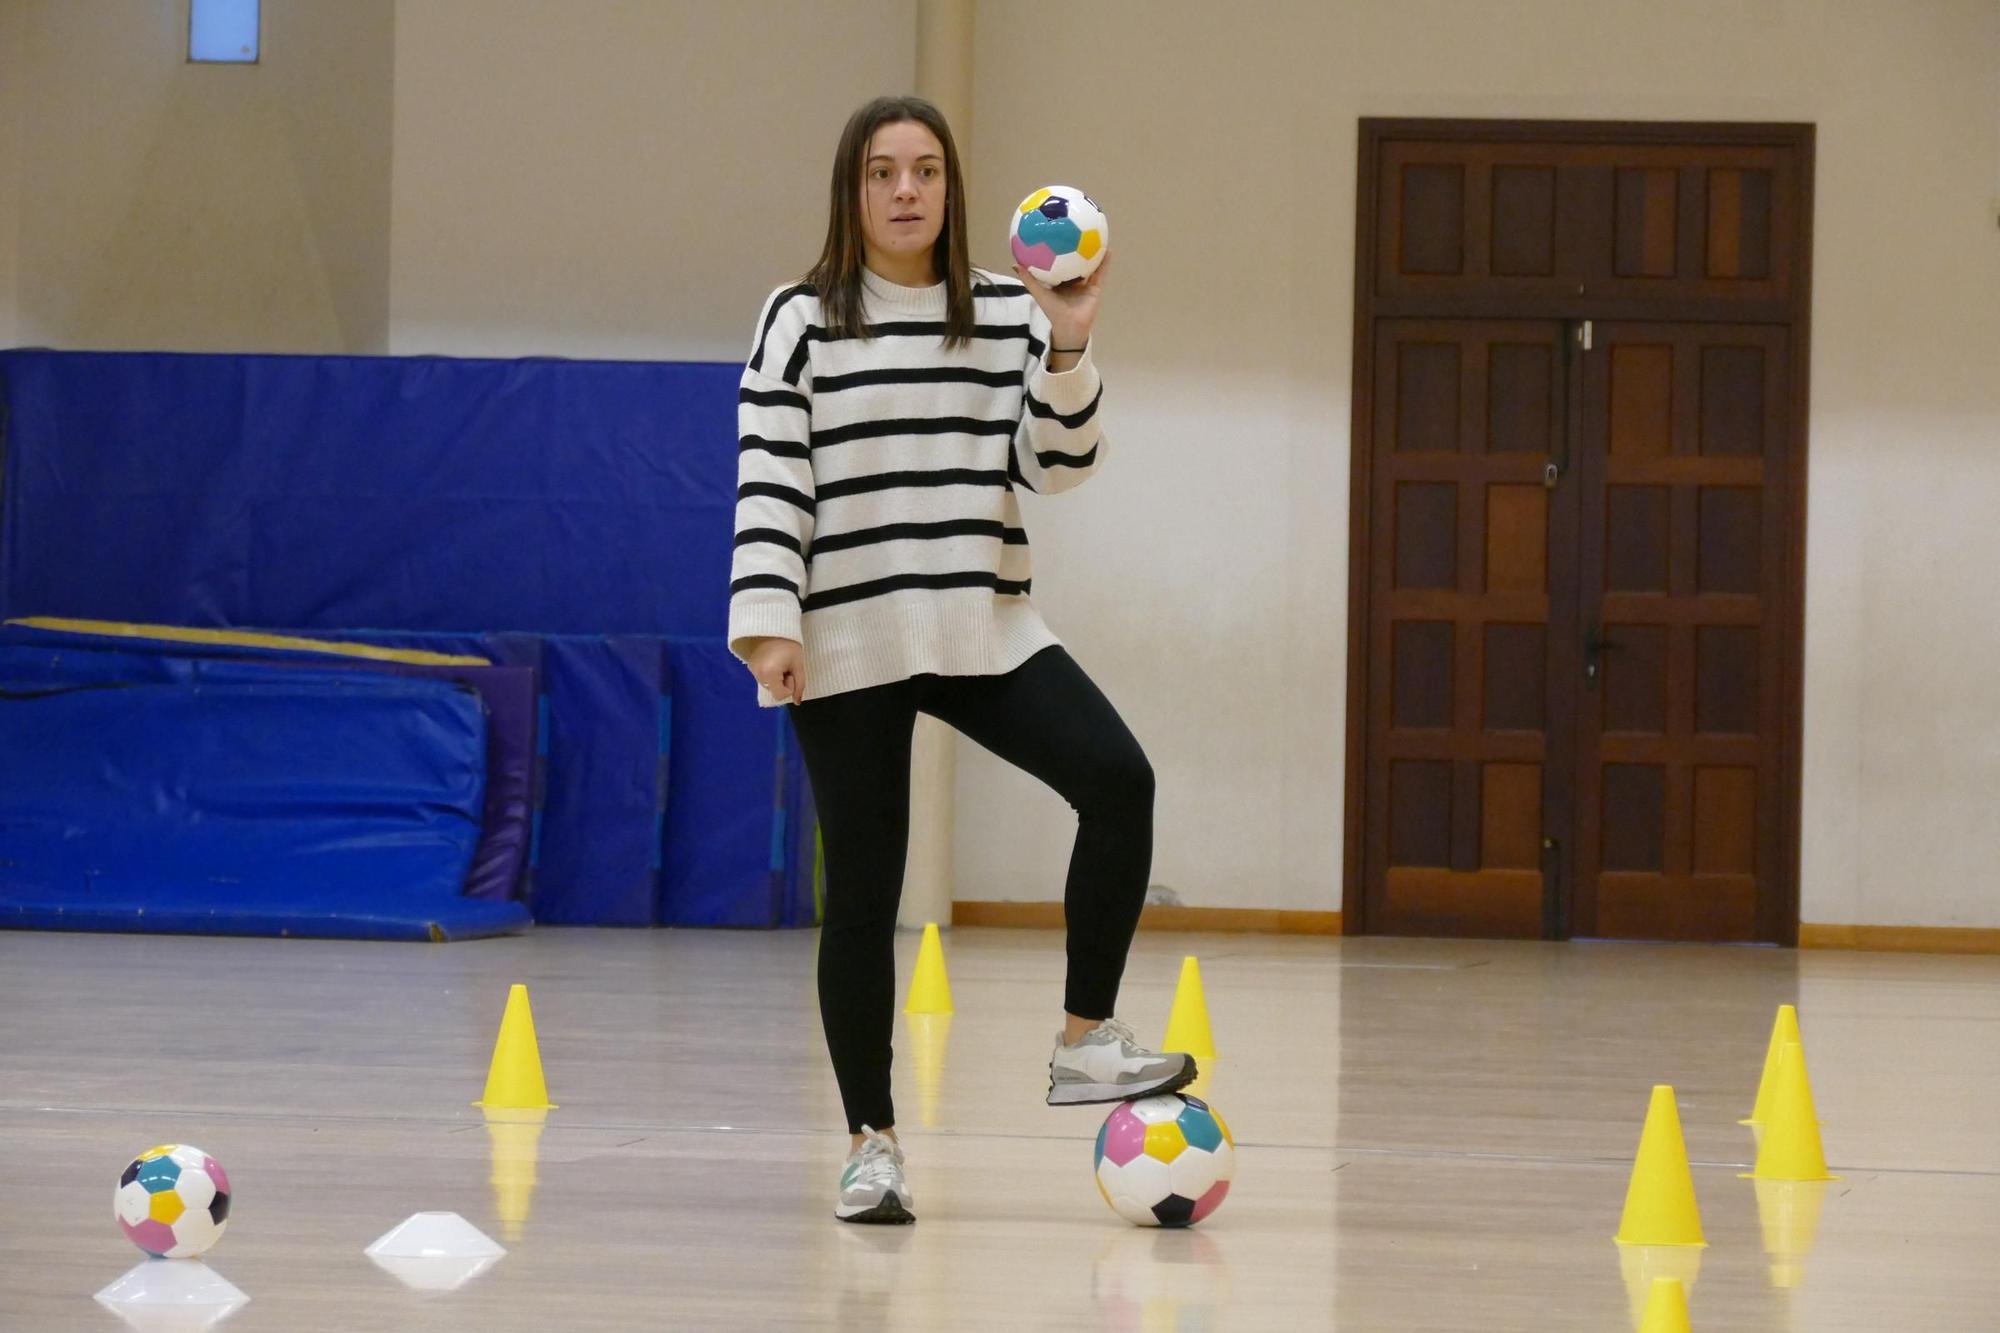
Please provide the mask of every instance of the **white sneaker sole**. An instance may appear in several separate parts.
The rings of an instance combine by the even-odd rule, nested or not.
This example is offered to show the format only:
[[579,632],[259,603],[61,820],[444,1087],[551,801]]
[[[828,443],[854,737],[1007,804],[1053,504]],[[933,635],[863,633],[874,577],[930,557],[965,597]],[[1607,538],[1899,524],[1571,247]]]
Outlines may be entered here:
[[1171,1093],[1192,1083],[1198,1075],[1195,1060],[1189,1056],[1183,1069],[1175,1074],[1146,1083],[1138,1084],[1077,1083],[1051,1084],[1046,1104],[1053,1106],[1105,1104]]
[[912,1211],[906,1207],[895,1191],[888,1191],[880,1202],[864,1208],[851,1208],[845,1205],[837,1205],[836,1217],[843,1222],[899,1225],[912,1223],[916,1220]]

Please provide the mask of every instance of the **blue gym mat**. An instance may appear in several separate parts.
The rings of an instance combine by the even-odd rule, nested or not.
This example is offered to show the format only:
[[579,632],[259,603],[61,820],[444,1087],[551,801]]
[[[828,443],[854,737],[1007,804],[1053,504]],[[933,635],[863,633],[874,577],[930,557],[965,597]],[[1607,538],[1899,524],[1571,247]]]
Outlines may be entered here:
[[[814,810],[784,710],[756,709],[753,683],[724,645],[737,459],[735,364],[14,351],[0,352],[0,616],[89,618],[210,629],[266,627],[281,633],[473,654],[537,673],[534,828],[523,889],[538,921],[597,925],[790,926],[816,922]],[[216,657],[222,648],[145,649]]]
[[56,670],[14,648],[0,655],[0,924],[59,928],[452,940],[522,929],[530,920],[524,904],[467,898],[462,889],[479,837],[485,768],[485,721],[476,694],[448,682],[182,658],[164,680],[157,660],[119,661],[117,654],[70,653]]

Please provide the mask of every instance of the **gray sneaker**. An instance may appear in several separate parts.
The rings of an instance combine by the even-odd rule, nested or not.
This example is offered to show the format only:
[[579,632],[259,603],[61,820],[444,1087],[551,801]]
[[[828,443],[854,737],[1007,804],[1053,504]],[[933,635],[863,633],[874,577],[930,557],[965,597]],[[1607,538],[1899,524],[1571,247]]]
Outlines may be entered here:
[[1182,1053],[1156,1053],[1137,1045],[1132,1028],[1114,1019],[1107,1019],[1072,1045],[1065,1045],[1059,1032],[1050,1064],[1049,1106],[1109,1103],[1168,1093],[1192,1083],[1198,1074],[1193,1056]]
[[902,1172],[904,1153],[894,1140],[863,1125],[863,1145],[847,1158],[840,1183],[841,1192],[835,1215],[842,1221],[859,1223],[906,1224],[914,1222],[913,1201]]

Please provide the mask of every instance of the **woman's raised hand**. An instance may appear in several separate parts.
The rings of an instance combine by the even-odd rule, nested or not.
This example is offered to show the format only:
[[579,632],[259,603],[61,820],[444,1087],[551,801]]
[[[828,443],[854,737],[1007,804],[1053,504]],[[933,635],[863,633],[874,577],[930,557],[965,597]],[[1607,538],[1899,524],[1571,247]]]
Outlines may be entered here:
[[1078,349],[1087,343],[1097,317],[1103,284],[1112,258],[1108,252],[1088,279],[1077,279],[1054,288],[1047,287],[1033,277],[1018,263],[1012,267],[1050,321],[1053,346]]

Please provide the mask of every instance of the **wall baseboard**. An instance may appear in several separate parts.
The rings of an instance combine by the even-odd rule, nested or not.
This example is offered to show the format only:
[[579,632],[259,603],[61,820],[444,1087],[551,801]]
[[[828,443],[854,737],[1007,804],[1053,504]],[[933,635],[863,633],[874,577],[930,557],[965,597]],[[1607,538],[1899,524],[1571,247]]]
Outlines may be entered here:
[[[1143,909],[1140,925],[1141,930],[1332,935],[1342,935],[1342,913],[1335,911],[1218,908],[1153,905]],[[1063,904],[1056,902],[957,901],[952,906],[953,925],[1023,928],[1060,929],[1064,924]]]
[[[1850,925],[1801,923],[1798,936],[1800,949],[1931,953],[1976,955],[2000,953],[2000,928]],[[1140,929],[1159,931],[1286,934],[1330,936],[1343,935],[1342,913],[1323,911],[1156,906],[1144,908]],[[953,925],[1008,928],[1061,929],[1065,922],[1060,902],[961,901],[953,903]]]
[[1823,949],[1961,954],[2000,954],[2000,929],[1984,928],[1830,924],[1800,923],[1798,941],[1800,949]]

